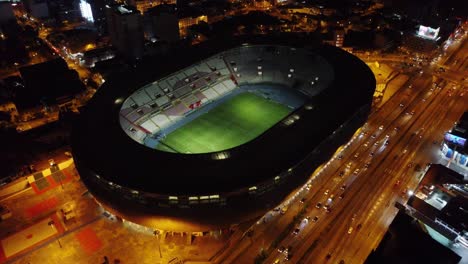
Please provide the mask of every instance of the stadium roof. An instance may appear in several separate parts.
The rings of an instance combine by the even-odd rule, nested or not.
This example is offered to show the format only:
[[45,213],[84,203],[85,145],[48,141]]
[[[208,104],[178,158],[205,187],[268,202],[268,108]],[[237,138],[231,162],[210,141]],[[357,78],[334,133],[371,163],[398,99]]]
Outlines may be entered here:
[[[287,37],[271,36],[243,37],[230,40],[212,40],[191,48],[174,52],[141,68],[117,74],[108,80],[99,90],[81,114],[81,118],[75,126],[72,137],[74,158],[78,168],[85,168],[109,181],[135,190],[168,195],[203,195],[230,192],[249,187],[270,179],[299,162],[327,137],[349,119],[362,107],[370,105],[375,87],[375,80],[372,73],[365,64],[357,58],[342,50],[334,47],[317,45],[304,38],[288,35]],[[230,158],[218,160],[211,153],[203,154],[178,154],[154,150],[136,142],[124,132],[119,123],[119,112],[121,105],[116,103],[119,99],[124,100],[134,91],[145,85],[216,54],[242,45],[244,43],[251,45],[281,45],[308,49],[322,57],[332,66],[335,78],[329,87],[309,100],[314,106],[313,111],[306,111],[303,107],[296,110],[302,117],[292,126],[275,126],[253,141],[229,150]]]

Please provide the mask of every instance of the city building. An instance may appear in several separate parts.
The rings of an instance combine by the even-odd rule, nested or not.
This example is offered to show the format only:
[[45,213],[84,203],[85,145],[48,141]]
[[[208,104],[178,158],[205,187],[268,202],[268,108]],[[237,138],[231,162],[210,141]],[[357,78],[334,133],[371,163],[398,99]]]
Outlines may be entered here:
[[112,1],[108,0],[80,0],[79,5],[80,10],[82,18],[87,21],[94,24],[97,29],[99,33],[104,34],[107,32],[106,15],[106,10],[107,10],[106,6],[112,6]]
[[337,29],[335,30],[334,31],[334,43],[336,47],[343,47],[343,45],[345,37],[345,30],[341,29]]
[[48,4],[46,0],[24,0],[24,5],[26,10],[32,17],[40,19],[44,19],[49,18],[49,8]]
[[175,0],[135,0],[134,3],[135,7],[143,14],[147,12],[148,9],[155,7],[159,5],[167,4],[170,5],[174,5],[178,2]]
[[[174,51],[143,68],[127,71],[108,79],[81,113],[72,133],[72,148],[75,164],[81,178],[98,203],[121,219],[154,229],[188,232],[201,232],[226,228],[255,218],[274,208],[294,190],[306,183],[314,170],[331,157],[339,146],[345,144],[367,120],[375,87],[374,76],[366,64],[343,50],[330,46],[321,46],[306,37],[289,34],[285,36],[241,37],[221,40],[213,39],[191,47]],[[214,144],[199,144],[191,140],[180,140],[170,143],[170,138],[185,124],[193,124],[201,114],[216,113],[216,109],[240,97],[244,96],[280,107],[284,113],[255,136],[232,145]],[[232,118],[257,116],[264,108],[250,112],[233,106],[233,115],[220,119],[229,123]],[[217,132],[218,122],[212,122],[213,129],[188,131],[190,138]],[[224,138],[221,133],[207,139],[213,141]],[[191,147],[175,146],[180,143]]]
[[449,163],[454,163],[458,165],[465,174],[468,174],[468,145],[467,141],[468,137],[468,112],[465,112],[460,119],[455,125],[452,129],[445,134],[441,150],[445,158],[449,160]]
[[[424,230],[434,239],[450,248],[454,245],[463,247],[459,250],[468,249],[468,226],[466,220],[468,217],[468,202],[467,198],[468,190],[468,181],[464,179],[463,175],[451,170],[440,164],[431,164],[427,169],[415,191],[408,190],[409,199],[406,205],[398,203],[396,206],[401,210],[418,221],[424,226]],[[456,246],[451,249],[457,252]]]
[[8,2],[0,2],[0,25],[16,19],[14,15],[12,6],[12,2],[6,1]]
[[94,67],[97,62],[103,61],[111,59],[115,57],[115,50],[111,48],[107,47],[102,47],[104,48],[99,48],[90,50],[84,52],[82,58],[80,58],[80,64],[86,67]]
[[22,78],[24,82],[24,86],[20,86],[15,92],[16,94],[14,102],[19,111],[21,112],[29,108],[33,108],[38,106],[42,106],[45,108],[49,108],[60,103],[73,100],[74,96],[85,90],[85,88],[76,71],[69,69],[67,64],[62,58],[58,58],[43,63],[22,67],[19,69]]
[[182,8],[178,8],[177,13],[178,14],[179,24],[180,36],[186,36],[188,27],[193,26],[191,25],[196,25],[202,22],[208,23],[208,16],[203,14],[201,11],[195,8],[191,7],[180,7]]
[[147,38],[151,40],[163,41],[171,43],[179,40],[179,22],[177,14],[177,7],[174,5],[167,5],[159,5],[148,10],[145,14],[145,19],[148,25]]
[[107,20],[108,30],[112,45],[115,47],[118,52],[126,58],[131,60],[142,59],[144,44],[143,19],[139,11],[133,7],[125,5],[119,5],[117,6],[107,7]]

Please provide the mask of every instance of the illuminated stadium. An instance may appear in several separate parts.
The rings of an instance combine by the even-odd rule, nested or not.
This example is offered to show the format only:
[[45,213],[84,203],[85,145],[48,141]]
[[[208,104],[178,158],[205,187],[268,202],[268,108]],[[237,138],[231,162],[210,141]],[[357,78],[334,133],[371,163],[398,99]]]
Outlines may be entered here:
[[76,167],[83,181],[98,202],[106,209],[122,219],[155,229],[177,231],[198,232],[224,228],[258,217],[275,207],[291,192],[305,183],[316,168],[331,157],[338,147],[347,142],[359,127],[363,125],[370,110],[375,83],[372,73],[364,63],[352,55],[335,47],[316,45],[298,37],[253,37],[220,42],[210,41],[169,55],[146,66],[116,74],[103,85],[83,111],[73,130],[72,145]]

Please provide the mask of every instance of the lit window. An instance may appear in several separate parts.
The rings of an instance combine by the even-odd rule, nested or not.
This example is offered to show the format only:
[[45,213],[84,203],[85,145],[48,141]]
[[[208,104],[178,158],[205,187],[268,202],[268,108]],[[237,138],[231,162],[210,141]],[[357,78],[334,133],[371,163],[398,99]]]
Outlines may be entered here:
[[210,195],[209,198],[212,199],[219,199],[219,195]]
[[257,187],[255,186],[252,187],[251,188],[250,186],[249,191],[253,191],[257,190]]
[[178,200],[178,197],[176,196],[169,196],[169,200]]

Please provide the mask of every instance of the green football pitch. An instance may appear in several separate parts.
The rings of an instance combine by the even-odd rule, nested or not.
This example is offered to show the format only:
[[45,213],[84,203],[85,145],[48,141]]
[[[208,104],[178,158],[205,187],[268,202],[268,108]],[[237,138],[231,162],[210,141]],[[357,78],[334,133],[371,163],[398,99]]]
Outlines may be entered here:
[[249,92],[245,92],[233,97],[179,128],[166,136],[156,148],[164,151],[184,153],[202,153],[213,152],[231,148],[247,142],[257,137],[290,113],[292,109]]

